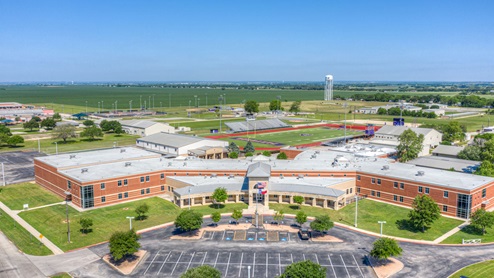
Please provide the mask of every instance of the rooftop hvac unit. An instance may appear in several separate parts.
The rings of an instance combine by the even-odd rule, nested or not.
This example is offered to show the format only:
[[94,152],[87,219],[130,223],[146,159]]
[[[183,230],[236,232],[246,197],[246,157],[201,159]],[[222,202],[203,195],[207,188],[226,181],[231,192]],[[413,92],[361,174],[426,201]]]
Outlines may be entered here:
[[303,179],[304,177],[304,175],[303,174],[299,174],[298,177],[298,179]]
[[74,155],[70,155],[70,159],[72,159],[76,157],[75,153]]
[[423,171],[418,171],[417,174],[417,176],[424,176],[425,174],[425,172]]
[[82,168],[81,170],[81,174],[82,173],[88,172],[88,168]]
[[383,170],[389,170],[389,165],[384,165],[383,168]]
[[121,149],[120,152],[121,153],[126,152],[126,150],[125,149]]
[[216,178],[217,176],[216,172],[215,174],[214,172],[212,175],[211,173],[211,178],[214,178],[212,177]]
[[187,166],[187,163],[185,162],[184,161],[183,166]]
[[229,179],[235,178],[234,177],[234,175],[232,174],[230,174],[228,178]]
[[131,162],[126,162],[125,165],[125,167],[131,166]]
[[172,164],[171,162],[168,162],[168,165],[169,167],[173,165]]

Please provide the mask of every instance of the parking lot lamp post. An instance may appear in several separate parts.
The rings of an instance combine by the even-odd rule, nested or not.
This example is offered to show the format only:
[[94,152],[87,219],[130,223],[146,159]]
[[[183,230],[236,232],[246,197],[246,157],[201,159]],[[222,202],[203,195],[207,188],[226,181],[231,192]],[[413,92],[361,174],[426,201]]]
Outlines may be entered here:
[[347,129],[346,118],[347,110],[346,112],[347,105],[346,101],[343,105],[344,109],[344,144],[346,147],[346,131]]
[[136,218],[134,217],[128,216],[125,218],[129,219],[130,225],[130,230],[132,230],[132,219]]
[[38,152],[41,153],[40,143],[40,139],[38,137]]
[[382,238],[383,232],[383,224],[386,224],[386,221],[378,221],[378,222],[380,225],[380,235]]
[[189,198],[189,209],[188,207],[189,211],[191,207],[191,199],[190,192],[191,194],[191,189],[190,186],[188,190]]
[[2,169],[2,174],[3,186],[6,186],[5,175],[4,167],[4,163],[3,162],[1,163]]
[[132,100],[129,101],[129,105],[130,109],[129,107],[129,113],[133,112],[132,111]]
[[55,142],[56,146],[56,155],[58,155],[58,142]]
[[66,204],[66,215],[67,229],[67,233],[68,243],[70,243],[71,242],[70,237],[70,227],[69,216],[68,211],[69,213],[68,207],[69,195],[70,197],[71,193],[67,191],[64,192],[66,196],[65,198]]
[[356,194],[355,197],[356,202],[355,211],[355,219],[354,226],[357,227],[358,210],[358,194]]

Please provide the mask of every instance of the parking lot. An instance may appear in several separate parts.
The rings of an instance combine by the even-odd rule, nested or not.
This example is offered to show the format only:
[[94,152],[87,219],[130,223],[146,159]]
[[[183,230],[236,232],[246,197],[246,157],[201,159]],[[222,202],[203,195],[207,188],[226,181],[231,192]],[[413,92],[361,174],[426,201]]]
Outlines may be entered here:
[[268,278],[275,277],[283,273],[286,267],[294,262],[309,260],[316,262],[326,268],[327,277],[375,277],[371,268],[364,263],[365,259],[363,254],[354,253],[300,252],[295,253],[291,252],[226,252],[208,251],[183,251],[162,249],[156,253],[148,255],[147,260],[142,263],[134,274],[137,277],[178,277],[184,272],[191,268],[203,265],[209,265],[218,269],[222,272],[223,277],[249,277],[249,266],[251,278],[259,277]]
[[202,236],[202,239],[216,241],[246,241],[269,242],[311,242],[311,240],[302,240],[298,234],[293,232],[273,231],[258,230],[254,229],[250,229],[246,231],[242,230],[233,231],[235,230],[217,231],[205,231]]
[[[5,171],[5,178],[6,184],[12,184],[35,180],[34,179],[34,166],[33,157],[43,156],[44,155],[37,152],[6,152],[0,154],[0,163],[4,163]],[[0,178],[2,178],[1,173],[0,174]]]

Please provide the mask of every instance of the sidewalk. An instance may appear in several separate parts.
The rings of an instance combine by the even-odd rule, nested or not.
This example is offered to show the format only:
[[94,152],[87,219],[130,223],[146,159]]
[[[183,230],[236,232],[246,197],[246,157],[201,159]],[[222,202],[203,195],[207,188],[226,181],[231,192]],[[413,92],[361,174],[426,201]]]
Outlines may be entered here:
[[33,227],[20,217],[18,215],[19,211],[13,211],[1,202],[0,203],[0,209],[1,209],[11,217],[19,224],[29,232],[37,239],[40,241],[56,255],[59,254],[63,254],[64,252],[53,243],[45,237],[40,238],[41,233],[35,229]]
[[445,239],[461,230],[464,227],[469,225],[470,223],[467,221],[456,227],[450,231],[441,236],[433,241],[433,243],[438,244],[445,240]]

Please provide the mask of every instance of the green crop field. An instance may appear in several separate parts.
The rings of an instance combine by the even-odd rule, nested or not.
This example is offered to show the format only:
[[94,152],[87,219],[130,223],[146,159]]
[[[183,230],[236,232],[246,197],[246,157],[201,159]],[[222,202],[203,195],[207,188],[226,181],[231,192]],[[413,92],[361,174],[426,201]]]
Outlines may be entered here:
[[[318,142],[325,141],[330,139],[344,137],[345,131],[342,129],[314,128],[307,128],[309,129],[291,130],[259,134],[252,132],[252,134],[237,137],[268,141],[270,142],[283,144],[284,146],[288,145],[293,146]],[[235,139],[231,138],[222,138],[219,140],[223,140],[233,142],[240,146],[244,146],[247,141]],[[347,129],[346,136],[358,135],[362,135],[364,132]],[[275,145],[265,144],[254,142],[253,143],[255,147],[276,147]]]

